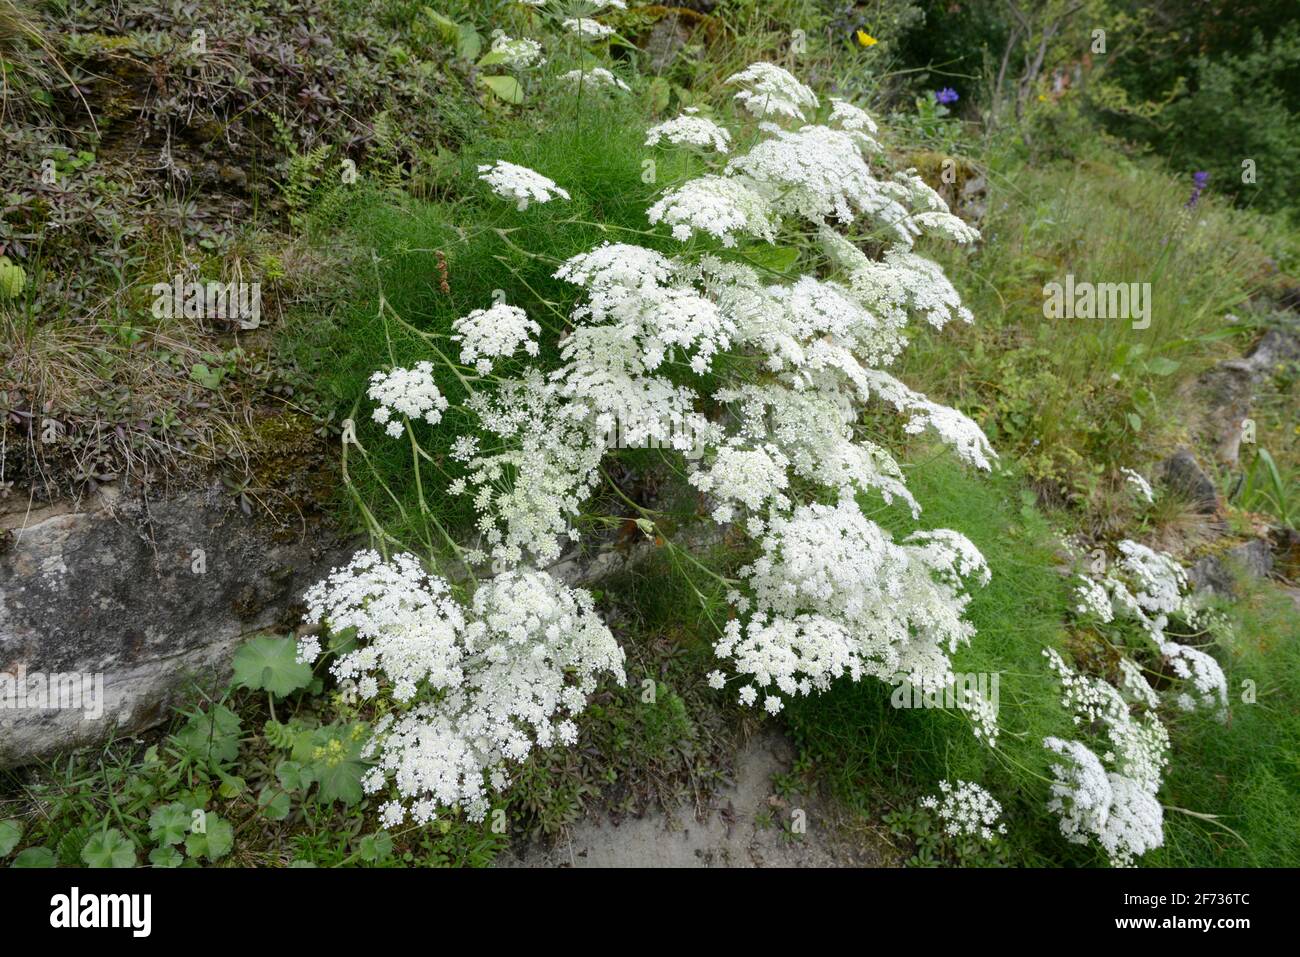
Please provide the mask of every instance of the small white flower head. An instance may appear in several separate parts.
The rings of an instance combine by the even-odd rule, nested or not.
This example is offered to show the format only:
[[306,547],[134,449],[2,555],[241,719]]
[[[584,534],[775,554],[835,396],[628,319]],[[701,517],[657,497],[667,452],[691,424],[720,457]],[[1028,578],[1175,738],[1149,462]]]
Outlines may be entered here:
[[724,673],[719,670],[714,670],[708,674],[707,679],[710,688],[717,690],[721,690],[725,686],[726,680]]
[[1139,543],[1126,540],[1117,544],[1122,557],[1107,572],[1101,583],[1108,591],[1115,617],[1135,619],[1158,648],[1164,644],[1164,630],[1171,615],[1190,623],[1195,623],[1200,617],[1191,595],[1185,592],[1188,583],[1182,567],[1169,555],[1157,552]]
[[613,34],[613,28],[587,17],[568,18],[563,21],[563,27],[580,38],[586,40],[598,40],[606,38]]
[[830,125],[843,131],[856,140],[861,148],[875,154],[883,155],[885,151],[882,145],[876,140],[874,135],[877,131],[877,124],[865,111],[845,101],[832,99],[832,111],[829,121]]
[[575,69],[561,75],[559,79],[561,83],[574,88],[581,86],[583,93],[609,91],[630,92],[630,87],[621,79],[609,70],[602,67],[596,67],[588,70]]
[[526,167],[516,165],[499,159],[496,163],[478,166],[479,179],[487,182],[497,196],[516,202],[518,211],[524,211],[531,202],[548,203],[555,195],[567,200],[571,198],[569,193],[547,177]]
[[1133,486],[1139,496],[1149,504],[1154,502],[1155,496],[1151,485],[1140,473],[1128,468],[1119,469],[1129,484]]
[[1119,661],[1121,680],[1121,688],[1133,700],[1147,708],[1154,709],[1159,706],[1159,697],[1148,681],[1142,669],[1129,658],[1123,656]]
[[878,131],[878,126],[871,116],[860,108],[846,101],[832,98],[832,111],[829,121],[833,124],[837,124],[842,129],[850,131],[859,131],[875,135]]
[[823,126],[807,126],[797,131],[778,131],[774,137],[761,141],[746,154],[729,161],[726,174],[744,173],[771,197],[772,206],[780,213],[798,215],[818,223],[830,216],[848,224],[861,212],[894,232],[900,241],[910,245],[918,230],[901,200],[906,198],[901,186],[892,189],[875,178],[863,158],[858,143],[850,133]]
[[502,64],[511,69],[522,70],[544,63],[541,44],[532,39],[526,38],[512,39],[503,33],[493,39],[490,51],[498,55]]
[[1190,682],[1195,693],[1182,692],[1177,699],[1180,709],[1191,712],[1199,707],[1214,711],[1220,720],[1226,720],[1228,699],[1226,676],[1218,662],[1210,655],[1198,649],[1167,640],[1159,649],[1176,676],[1186,682]]
[[1159,784],[1141,781],[1122,773],[1107,772],[1100,759],[1083,743],[1048,737],[1043,743],[1046,748],[1065,760],[1051,767],[1056,779],[1051,788],[1048,809],[1058,814],[1061,833],[1073,843],[1086,844],[1092,837],[1106,852],[1113,867],[1132,867],[1135,858],[1163,844],[1163,811],[1156,794]]
[[707,175],[689,181],[667,193],[647,211],[651,225],[663,222],[671,226],[674,239],[687,242],[695,232],[704,232],[717,238],[728,248],[736,246],[736,234],[746,234],[771,242],[774,238],[773,214],[767,202],[744,177],[730,177]]
[[566,261],[554,275],[558,278],[586,288],[592,293],[610,293],[619,290],[649,291],[668,282],[679,268],[677,263],[655,250],[629,244],[607,242],[587,252],[579,254]]
[[988,842],[993,840],[995,834],[1006,834],[1006,825],[999,822],[1003,807],[985,789],[975,783],[959,780],[954,783],[945,780],[940,782],[940,794],[923,798],[920,803],[924,807],[937,811],[946,834],[955,837],[972,837]]
[[850,495],[835,506],[801,505],[788,516],[774,515],[762,540],[763,554],[739,572],[752,594],[753,614],[747,623],[732,618],[714,649],[720,658],[733,660],[735,674],[750,676],[756,688],[770,688],[791,695],[825,690],[835,678],[845,673],[855,680],[867,675],[889,680],[903,674],[918,689],[940,690],[953,682],[950,655],[974,636],[974,628],[961,617],[970,598],[959,591],[955,575],[984,576],[983,562],[973,548],[932,531],[927,539],[899,544],[865,516]]
[[1079,583],[1076,587],[1075,596],[1077,600],[1076,611],[1080,615],[1093,616],[1103,623],[1111,622],[1114,616],[1109,593],[1104,586],[1088,576],[1078,575]]
[[689,113],[685,113],[673,119],[652,127],[647,133],[646,146],[657,146],[663,139],[675,145],[686,145],[706,149],[712,149],[720,153],[728,153],[731,139],[730,132],[705,117]]
[[437,425],[449,404],[434,382],[431,363],[424,360],[411,369],[398,368],[386,373],[377,371],[371,375],[368,396],[379,405],[372,414],[375,421],[384,426],[387,433],[394,438],[402,435],[403,426],[397,415],[405,416],[410,419],[423,419],[431,425]]
[[312,664],[321,657],[322,650],[319,639],[313,635],[306,635],[298,640],[296,651],[296,659],[297,663]]
[[[716,456],[708,468],[695,470],[689,477],[690,483],[722,503],[738,503],[753,511],[759,511],[769,504],[785,507],[790,503],[785,494],[788,484],[788,459],[772,445],[748,448],[734,441],[718,449]],[[724,513],[727,517],[722,519],[715,511],[714,518],[721,523],[731,520],[729,508]]]
[[753,115],[763,118],[775,115],[805,121],[804,109],[815,109],[818,105],[818,100],[814,93],[787,71],[771,63],[757,62],[729,78],[726,83],[744,87],[735,96]]
[[451,338],[462,343],[460,357],[462,363],[474,365],[479,373],[485,375],[491,371],[493,358],[510,357],[521,346],[531,356],[537,356],[540,348],[534,337],[540,333],[540,326],[528,317],[523,309],[498,302],[489,309],[477,309],[452,323],[455,334]]

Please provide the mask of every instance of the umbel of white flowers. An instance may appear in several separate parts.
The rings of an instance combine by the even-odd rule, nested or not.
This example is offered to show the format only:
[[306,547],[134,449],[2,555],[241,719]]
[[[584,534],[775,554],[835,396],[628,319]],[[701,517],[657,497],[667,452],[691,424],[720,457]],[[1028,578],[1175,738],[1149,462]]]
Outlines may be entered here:
[[[1163,809],[1157,796],[1169,755],[1170,738],[1158,715],[1162,696],[1151,686],[1142,668],[1130,657],[1119,658],[1120,686],[1073,671],[1053,648],[1043,652],[1062,684],[1062,704],[1072,716],[1079,736],[1069,741],[1055,736],[1044,739],[1043,746],[1060,760],[1052,766],[1054,776],[1048,808],[1059,816],[1060,830],[1068,840],[1085,845],[1094,839],[1115,866],[1131,866],[1140,855],[1163,844]],[[1119,558],[1100,580],[1082,575],[1076,593],[1078,615],[1103,625],[1123,621],[1134,621],[1170,669],[1168,698],[1180,710],[1208,709],[1222,721],[1227,715],[1227,683],[1221,667],[1208,653],[1167,639],[1165,632],[1173,618],[1193,627],[1204,618],[1191,599],[1183,570],[1171,557],[1129,540],[1118,543]]]
[[[852,104],[833,100],[825,124],[806,122],[823,107],[814,92],[772,64],[757,64],[731,78],[741,105],[760,120],[756,145],[703,175],[669,189],[647,214],[681,242],[703,233],[729,246],[773,242],[785,228],[818,236],[806,274],[790,282],[773,282],[742,261],[685,250],[676,256],[635,245],[606,243],[570,259],[555,273],[578,293],[556,370],[535,367],[506,382],[476,380],[465,406],[489,440],[464,435],[453,448],[464,472],[448,491],[469,496],[478,514],[478,540],[465,543],[464,560],[493,563],[499,574],[480,582],[466,604],[452,597],[448,583],[411,556],[363,553],[310,592],[311,619],[331,631],[356,627],[359,648],[333,662],[334,674],[387,705],[371,745],[376,764],[365,787],[385,794],[384,821],[427,820],[450,806],[481,817],[493,790],[506,785],[509,766],[536,748],[575,741],[574,719],[601,675],[622,680],[622,654],[585,594],[538,571],[577,536],[573,523],[596,486],[611,424],[632,424],[630,438],[703,455],[682,459],[692,485],[711,499],[711,517],[753,536],[759,553],[728,598],[737,612],[717,641],[716,688],[733,681],[741,701],[776,712],[786,697],[823,690],[837,677],[903,679],[922,689],[942,689],[954,680],[951,656],[975,635],[965,617],[967,585],[986,583],[989,569],[973,544],[953,530],[918,531],[897,541],[858,507],[860,497],[877,494],[920,513],[889,450],[861,437],[857,424],[865,410],[898,414],[908,434],[930,430],[968,463],[987,470],[995,453],[974,421],[915,392],[887,371],[906,346],[913,318],[935,329],[972,318],[938,266],[912,251],[914,240],[925,233],[967,244],[977,237],[913,171],[877,172],[867,161],[881,154],[875,121]],[[461,362],[484,374],[502,359],[538,356],[540,329],[519,307],[499,303],[456,322]],[[371,390],[377,418],[394,436],[429,428],[447,409],[428,362],[411,369],[377,372]],[[502,161],[479,168],[490,190],[519,207],[568,199],[569,193],[541,173]],[[649,142],[715,157],[736,141],[728,130],[690,114],[651,130]],[[716,376],[707,394],[668,377],[669,366]],[[974,709],[976,732],[992,744],[997,730],[990,709]],[[882,255],[871,258],[840,231],[871,235]],[[301,649],[306,660],[320,653],[314,641]],[[745,360],[718,365],[723,354]]]

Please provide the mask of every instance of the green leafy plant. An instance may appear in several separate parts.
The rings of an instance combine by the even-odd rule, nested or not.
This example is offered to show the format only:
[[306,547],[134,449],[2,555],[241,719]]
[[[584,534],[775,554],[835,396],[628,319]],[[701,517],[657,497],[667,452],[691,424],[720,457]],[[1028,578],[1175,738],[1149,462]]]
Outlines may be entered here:
[[312,679],[312,670],[310,666],[297,661],[295,640],[291,637],[258,636],[245,643],[234,656],[234,686],[257,690],[264,690],[277,697],[284,697],[306,687]]
[[108,828],[92,835],[83,848],[81,854],[81,859],[89,868],[122,868],[135,866],[137,859],[136,848],[129,838],[116,828]]

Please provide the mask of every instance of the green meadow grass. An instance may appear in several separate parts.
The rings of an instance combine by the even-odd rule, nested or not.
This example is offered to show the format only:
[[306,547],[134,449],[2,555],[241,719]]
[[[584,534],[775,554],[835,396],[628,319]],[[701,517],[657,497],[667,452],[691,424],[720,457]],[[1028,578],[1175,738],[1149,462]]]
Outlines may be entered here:
[[[1183,182],[1156,169],[1114,156],[1111,161],[1037,168],[1018,166],[991,178],[989,215],[975,250],[937,246],[926,251],[944,267],[975,316],[975,325],[918,340],[900,362],[905,376],[924,391],[932,390],[979,418],[995,447],[1018,458],[1034,480],[1052,482],[1067,494],[1086,495],[1102,475],[1124,465],[1144,470],[1154,455],[1187,437],[1180,388],[1206,367],[1242,348],[1249,329],[1226,319],[1259,285],[1272,249],[1252,218],[1207,199],[1188,211]],[[1050,282],[1064,283],[1068,273],[1078,282],[1150,283],[1150,327],[1138,328],[1126,319],[1045,318],[1043,286]]]
[[1155,866],[1300,867],[1300,618],[1292,595],[1266,583],[1247,588],[1241,600],[1226,607],[1235,635],[1217,655],[1228,678],[1231,719],[1224,725],[1203,714],[1178,716],[1170,721],[1173,751],[1162,798],[1166,804],[1219,816],[1218,824],[1180,813],[1166,813],[1166,845],[1143,862]]

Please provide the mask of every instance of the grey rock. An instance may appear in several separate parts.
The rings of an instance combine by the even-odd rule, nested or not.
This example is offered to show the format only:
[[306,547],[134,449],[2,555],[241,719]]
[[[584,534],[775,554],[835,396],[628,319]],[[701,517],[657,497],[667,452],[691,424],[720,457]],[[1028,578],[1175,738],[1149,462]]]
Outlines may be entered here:
[[1256,378],[1262,378],[1272,375],[1279,367],[1291,362],[1300,362],[1300,336],[1295,331],[1287,329],[1268,329],[1245,360]]
[[1197,381],[1198,396],[1205,408],[1205,427],[1215,445],[1215,455],[1219,461],[1235,466],[1238,462],[1244,420],[1249,416],[1254,388],[1255,374],[1250,362],[1238,359],[1223,362],[1202,374]]
[[1197,561],[1188,571],[1188,580],[1194,591],[1208,591],[1218,596],[1231,599],[1237,597],[1237,576],[1242,575],[1250,579],[1262,579],[1271,574],[1273,569],[1273,556],[1268,540],[1257,539],[1233,547],[1220,555],[1208,556]]
[[[896,854],[883,842],[865,838],[860,828],[855,831],[848,815],[817,794],[799,794],[797,809],[787,804],[788,792],[778,790],[775,779],[788,775],[796,754],[792,744],[775,732],[768,729],[746,743],[736,757],[735,778],[716,793],[697,800],[695,808],[679,807],[670,812],[655,807],[643,816],[618,819],[601,812],[562,828],[550,846],[537,843],[519,845],[499,857],[493,865],[500,868],[611,867],[701,868],[842,867],[882,866],[893,860]],[[803,810],[808,829],[797,835],[771,821],[789,819],[794,810]]]
[[241,638],[271,628],[290,630],[300,617],[300,597],[310,584],[349,555],[353,545],[324,520],[295,517],[291,527],[241,513],[218,487],[186,492],[154,501],[109,489],[78,507],[63,505],[0,516],[0,526],[10,529],[0,556],[0,674],[13,680],[25,672],[29,681],[51,674],[87,676],[89,692],[102,679],[102,700],[59,709],[6,707],[0,699],[0,767],[29,762],[67,749],[145,730],[169,718],[169,707],[196,681],[222,680]]
[[654,74],[661,74],[669,68],[690,39],[691,31],[683,24],[679,15],[670,13],[658,21],[652,29],[645,46],[645,51],[648,57],[649,71]]
[[1218,509],[1217,489],[1215,484],[1199,465],[1189,449],[1180,449],[1161,465],[1161,483],[1173,493],[1188,500],[1195,510],[1203,514],[1214,514]]
[[1225,361],[1202,374],[1196,382],[1197,397],[1205,408],[1203,428],[1207,439],[1214,443],[1216,459],[1234,468],[1238,464],[1245,419],[1250,415],[1252,400],[1260,385],[1286,364],[1300,360],[1300,336],[1289,330],[1269,329],[1245,358]]

